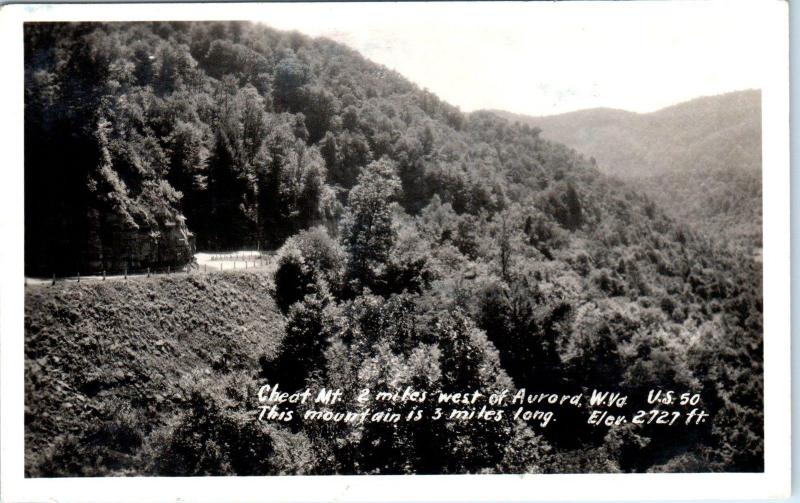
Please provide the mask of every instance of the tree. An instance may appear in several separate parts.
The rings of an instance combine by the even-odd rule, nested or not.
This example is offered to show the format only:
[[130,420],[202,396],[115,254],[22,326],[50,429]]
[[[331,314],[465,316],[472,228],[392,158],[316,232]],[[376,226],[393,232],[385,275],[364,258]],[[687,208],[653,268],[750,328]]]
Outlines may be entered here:
[[524,241],[520,226],[522,218],[520,206],[515,204],[511,207],[507,208],[496,214],[494,226],[494,237],[497,247],[497,257],[499,264],[501,277],[507,282],[511,280],[512,266],[514,263],[514,257],[520,252],[522,244]]
[[509,278],[509,271],[512,253],[511,232],[507,214],[503,213],[500,217],[499,248],[499,258],[501,269],[501,275],[503,279],[507,281]]
[[210,232],[206,237],[208,246],[218,249],[230,249],[245,241],[242,236],[253,236],[254,216],[248,211],[255,188],[251,181],[245,168],[241,163],[240,150],[241,143],[237,141],[237,131],[230,127],[220,127],[215,136],[214,147],[209,158],[208,177],[208,184],[211,218]]
[[358,178],[357,183],[351,190],[348,196],[348,206],[344,221],[343,242],[349,254],[348,260],[347,273],[353,291],[360,291],[363,286],[368,286],[378,279],[387,260],[396,236],[396,232],[392,223],[392,215],[390,203],[398,196],[401,186],[393,163],[385,158],[368,165]]
[[270,247],[277,248],[292,234],[324,221],[329,215],[325,215],[327,170],[317,147],[308,145],[292,133],[292,115],[283,114],[280,121],[273,122],[271,131],[266,141],[268,153],[268,165],[259,172],[258,180],[259,190],[259,210],[262,238]]
[[573,183],[570,181],[565,184],[560,184],[551,190],[548,199],[548,203],[551,215],[565,228],[571,230],[575,230],[579,228],[583,222],[583,211],[579,196]]
[[303,100],[302,88],[310,79],[310,70],[306,64],[295,58],[287,58],[282,60],[276,65],[274,73],[274,96],[276,107],[282,111],[296,112],[301,111]]
[[301,389],[309,376],[315,373],[325,372],[325,351],[328,344],[326,331],[331,322],[326,319],[325,309],[330,300],[327,294],[314,292],[307,295],[299,302],[292,304],[287,315],[286,334],[282,341],[277,356],[273,362],[262,361],[262,371],[265,376],[288,390]]
[[316,87],[307,87],[305,91],[303,112],[305,116],[309,135],[308,142],[314,144],[323,138],[331,127],[332,123],[337,111],[338,106],[336,98],[327,90],[323,88],[315,86]]

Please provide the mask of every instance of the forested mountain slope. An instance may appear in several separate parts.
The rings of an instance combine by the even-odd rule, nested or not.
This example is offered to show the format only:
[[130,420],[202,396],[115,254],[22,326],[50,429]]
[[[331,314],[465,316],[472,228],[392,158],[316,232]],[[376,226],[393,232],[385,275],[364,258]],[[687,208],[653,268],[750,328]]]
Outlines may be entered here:
[[641,114],[612,109],[593,109],[545,117],[526,117],[498,111],[501,116],[540,128],[542,137],[563,143],[594,159],[601,171],[619,177],[649,196],[672,215],[714,237],[746,248],[761,246],[761,97],[760,90],[750,90],[699,98],[651,113]]
[[[92,473],[144,473],[168,475],[250,473],[232,457],[243,444],[294,442],[288,452],[302,453],[303,467],[276,459],[260,468],[269,473],[420,473],[762,470],[763,462],[761,272],[749,258],[721,248],[666,215],[651,199],[608,177],[570,148],[544,139],[536,129],[485,113],[465,114],[340,44],[249,23],[26,24],[26,269],[28,273],[155,267],[188,262],[192,248],[229,249],[258,245],[279,249],[274,284],[262,292],[275,298],[285,324],[277,351],[265,353],[256,369],[233,363],[217,370],[252,383],[278,380],[287,390],[313,385],[351,390],[413,387],[436,390],[525,388],[529,391],[587,393],[594,388],[619,390],[637,397],[631,407],[642,407],[649,388],[700,393],[712,418],[702,426],[670,428],[630,424],[620,428],[588,428],[584,412],[564,415],[545,430],[506,418],[493,424],[426,422],[419,426],[337,424],[323,430],[301,424],[253,425],[250,408],[214,387],[193,393],[191,410],[152,409],[147,414],[167,414],[133,444],[112,435],[97,451],[127,449],[131,457],[97,458]],[[69,456],[90,456],[98,432],[76,421],[65,448],[27,469],[34,474],[74,474]],[[28,358],[41,357],[42,330],[81,334],[78,320],[52,329],[32,312],[26,324]],[[135,317],[119,316],[106,329],[124,331]],[[44,293],[36,309],[59,309]],[[103,296],[88,296],[89,309],[102,307]],[[50,375],[70,371],[62,360]],[[114,309],[132,309],[123,300]]]

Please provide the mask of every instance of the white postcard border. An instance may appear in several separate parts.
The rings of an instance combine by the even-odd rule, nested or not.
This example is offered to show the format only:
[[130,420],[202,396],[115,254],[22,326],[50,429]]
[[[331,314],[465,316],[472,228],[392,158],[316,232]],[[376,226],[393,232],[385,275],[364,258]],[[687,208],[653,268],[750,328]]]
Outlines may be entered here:
[[[252,9],[269,7],[255,4],[9,5],[0,9],[0,63],[3,73],[0,83],[0,137],[6,139],[3,146],[3,177],[0,186],[0,224],[4,245],[0,250],[0,471],[0,498],[4,501],[101,501],[138,502],[164,501],[233,502],[270,501],[440,501],[644,499],[756,499],[788,497],[790,489],[791,440],[790,435],[790,235],[788,2],[761,0],[763,17],[751,20],[774,49],[764,55],[763,110],[764,353],[765,385],[765,472],[761,474],[642,474],[399,476],[305,476],[169,478],[165,477],[24,479],[24,369],[23,326],[24,302],[23,259],[23,79],[22,22],[38,20],[93,20],[97,21],[247,19]],[[562,2],[557,8],[572,9],[602,2]],[[520,8],[525,4],[503,3],[503,8]],[[459,3],[448,3],[445,8],[459,9]]]

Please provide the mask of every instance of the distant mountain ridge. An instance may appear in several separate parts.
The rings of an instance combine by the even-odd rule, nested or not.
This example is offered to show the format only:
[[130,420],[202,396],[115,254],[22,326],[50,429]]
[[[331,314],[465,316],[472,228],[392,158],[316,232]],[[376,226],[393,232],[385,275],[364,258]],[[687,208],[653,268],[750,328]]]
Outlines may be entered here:
[[701,97],[650,113],[641,114],[617,109],[597,108],[544,117],[530,117],[499,111],[495,114],[540,128],[542,137],[563,143],[594,160],[600,170],[632,183],[675,216],[719,238],[747,246],[759,246],[761,230],[761,91],[745,90],[714,96]]
[[[650,198],[602,172],[571,148],[544,138],[536,128],[486,112],[469,114],[337,43],[241,22],[30,23],[25,25],[25,272],[54,280],[26,288],[25,352],[27,417],[59,416],[26,423],[26,476],[36,476],[555,473],[763,471],[762,268],[746,254],[723,248],[671,217]],[[537,403],[554,420],[545,427],[505,414],[480,423],[435,416],[439,402],[386,404],[399,418],[422,411],[421,421],[305,421],[311,404],[296,404],[294,419],[256,421],[252,396],[265,381],[286,389],[347,389],[341,405],[356,404],[358,390],[498,390],[584,394],[597,387],[630,396],[629,411],[651,409],[645,398],[650,388],[699,393],[710,420],[696,427],[629,424],[610,429],[588,426],[585,409]],[[192,254],[259,248],[275,251],[274,272],[199,270]],[[737,218],[740,198],[723,190],[738,186],[717,175],[706,177],[722,205],[716,214]],[[58,277],[99,272],[139,275],[129,281],[65,282]],[[631,145],[651,143],[617,126]],[[169,274],[148,279],[145,270]],[[187,265],[192,272],[168,275]],[[69,397],[56,412],[51,405]]]

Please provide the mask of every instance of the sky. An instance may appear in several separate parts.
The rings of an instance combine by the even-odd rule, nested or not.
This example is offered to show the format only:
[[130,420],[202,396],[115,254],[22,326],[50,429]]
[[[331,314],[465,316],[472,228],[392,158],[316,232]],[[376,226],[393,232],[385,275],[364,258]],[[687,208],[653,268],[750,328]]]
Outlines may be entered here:
[[763,4],[777,0],[735,1],[682,1],[588,2],[492,2],[446,3],[262,4],[249,11],[248,18],[279,29],[294,30],[313,36],[324,36],[352,47],[374,62],[385,65],[466,112],[482,109],[498,109],[538,116],[596,107],[618,108],[638,112],[649,112],[696,97],[762,87],[765,18]]

